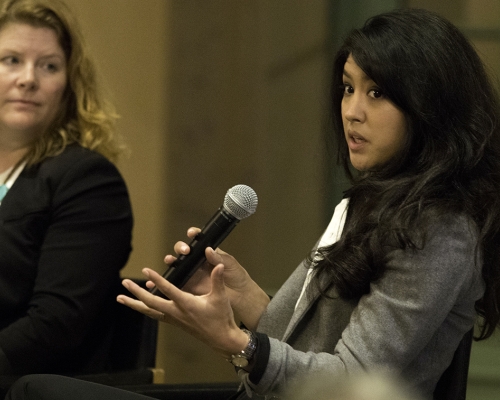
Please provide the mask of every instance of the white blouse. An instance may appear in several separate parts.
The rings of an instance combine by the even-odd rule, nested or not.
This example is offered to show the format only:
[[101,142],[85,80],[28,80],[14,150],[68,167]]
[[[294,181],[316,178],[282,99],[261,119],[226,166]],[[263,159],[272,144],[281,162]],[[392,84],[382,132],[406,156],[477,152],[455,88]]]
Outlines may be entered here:
[[[322,247],[329,246],[336,242],[340,239],[345,223],[349,199],[345,197],[335,208],[333,216],[326,230],[322,236],[318,245],[318,249]],[[314,268],[310,267],[308,270],[301,293],[298,299],[295,307],[297,307],[305,292],[305,291],[313,276]],[[319,260],[320,256],[318,252],[315,253],[314,260]]]

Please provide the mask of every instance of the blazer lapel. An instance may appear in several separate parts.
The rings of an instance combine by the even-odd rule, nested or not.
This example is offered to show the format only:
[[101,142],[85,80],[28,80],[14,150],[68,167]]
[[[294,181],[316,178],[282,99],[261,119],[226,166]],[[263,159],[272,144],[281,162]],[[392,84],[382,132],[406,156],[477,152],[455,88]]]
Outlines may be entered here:
[[[285,341],[288,339],[298,324],[302,319],[314,303],[319,297],[320,293],[316,284],[308,284],[308,285],[304,294],[299,301],[293,313],[289,323],[286,329],[282,340]],[[307,271],[304,267],[304,273],[301,281],[303,286],[307,274]]]
[[[313,249],[314,252],[318,248],[328,246],[339,240],[345,223],[349,199],[345,197],[336,207],[331,221],[325,232],[320,240]],[[320,296],[321,295],[317,284],[309,282],[306,287],[304,295],[300,299],[295,309],[285,332],[283,339],[285,342],[289,337],[293,331],[311,307]],[[307,274],[307,270],[303,267],[303,274],[297,277],[301,279],[301,282],[294,282],[301,288],[303,287]],[[328,287],[328,280],[320,283],[322,287]]]

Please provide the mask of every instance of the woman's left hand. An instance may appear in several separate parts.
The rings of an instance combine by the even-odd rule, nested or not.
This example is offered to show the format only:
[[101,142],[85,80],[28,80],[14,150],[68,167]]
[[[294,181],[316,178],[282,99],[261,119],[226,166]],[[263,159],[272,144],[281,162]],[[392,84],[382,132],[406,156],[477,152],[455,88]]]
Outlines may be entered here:
[[180,290],[154,271],[146,268],[143,272],[169,300],[154,295],[126,278],[122,284],[138,299],[133,299],[124,295],[118,295],[117,301],[152,318],[177,326],[220,353],[227,358],[232,354],[238,353],[245,348],[248,342],[248,337],[236,324],[231,306],[227,296],[223,278],[224,264],[218,264],[211,272],[211,291],[207,294],[198,296]]

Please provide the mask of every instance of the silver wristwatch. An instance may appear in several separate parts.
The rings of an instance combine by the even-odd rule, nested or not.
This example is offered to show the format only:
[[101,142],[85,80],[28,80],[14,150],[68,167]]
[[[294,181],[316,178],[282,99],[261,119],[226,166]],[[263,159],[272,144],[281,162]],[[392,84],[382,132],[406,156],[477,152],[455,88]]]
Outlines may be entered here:
[[246,329],[241,329],[249,336],[249,341],[247,345],[244,350],[239,353],[232,355],[228,361],[236,367],[241,368],[247,367],[256,350],[257,345],[256,338],[254,333]]

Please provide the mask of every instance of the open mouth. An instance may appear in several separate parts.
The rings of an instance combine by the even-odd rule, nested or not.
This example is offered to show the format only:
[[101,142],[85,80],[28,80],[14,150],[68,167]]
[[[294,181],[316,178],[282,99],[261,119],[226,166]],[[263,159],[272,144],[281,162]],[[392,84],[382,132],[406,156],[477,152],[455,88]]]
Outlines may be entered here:
[[354,143],[359,144],[366,142],[366,140],[362,137],[354,135],[349,135],[350,138]]
[[360,149],[364,148],[365,144],[368,143],[366,139],[362,136],[356,133],[350,132],[348,132],[347,139],[348,145],[350,150],[353,151],[362,150]]

